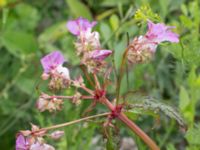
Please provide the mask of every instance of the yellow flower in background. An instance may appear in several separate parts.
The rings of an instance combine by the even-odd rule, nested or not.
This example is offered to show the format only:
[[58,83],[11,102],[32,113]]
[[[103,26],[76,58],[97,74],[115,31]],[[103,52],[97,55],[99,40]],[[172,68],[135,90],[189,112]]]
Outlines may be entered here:
[[3,7],[7,4],[7,0],[0,0],[0,7]]

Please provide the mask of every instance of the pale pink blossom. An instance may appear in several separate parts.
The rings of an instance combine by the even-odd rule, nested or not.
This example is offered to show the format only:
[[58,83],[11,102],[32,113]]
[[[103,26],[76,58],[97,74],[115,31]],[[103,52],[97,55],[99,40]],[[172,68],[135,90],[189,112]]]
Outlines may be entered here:
[[175,43],[178,43],[179,42],[179,38],[178,34],[175,33],[171,31],[172,28],[176,28],[172,26],[166,26],[165,24],[161,23],[154,24],[154,23],[149,20],[148,23],[148,30],[145,36],[148,40],[153,42],[157,44],[161,43],[162,42],[167,41]]
[[101,61],[108,57],[108,56],[112,54],[112,51],[110,50],[95,50],[90,53],[91,57],[91,58],[96,60]]
[[74,20],[71,20],[67,22],[67,27],[69,31],[70,32],[75,35],[78,36],[82,33],[86,32],[87,30],[91,30],[93,26],[94,26],[98,23],[96,21],[90,22],[86,19],[81,17],[78,18]]

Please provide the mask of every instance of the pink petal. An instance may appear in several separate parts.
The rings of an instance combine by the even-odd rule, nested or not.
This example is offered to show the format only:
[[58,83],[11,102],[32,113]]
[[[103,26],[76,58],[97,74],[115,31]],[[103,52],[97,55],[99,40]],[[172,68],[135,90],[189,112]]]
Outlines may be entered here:
[[20,133],[17,137],[16,142],[16,150],[28,150],[27,145],[28,147],[28,142],[27,142],[25,137],[21,134]]
[[110,50],[94,50],[93,52],[92,50],[91,57],[96,60],[101,61],[103,60],[111,54],[112,54],[112,51]]
[[175,42],[175,43],[179,42],[179,38],[178,34],[174,33],[169,29],[174,28],[173,26],[166,26],[165,24],[161,23],[154,24],[154,23],[149,20],[148,21],[148,30],[145,36],[147,39],[151,41],[159,44],[160,43],[164,41]]
[[49,54],[45,56],[41,59],[41,63],[43,67],[45,73],[49,73],[50,71],[54,69],[58,66],[63,64],[65,60],[65,59],[61,52],[59,51],[55,51],[53,52],[52,52]]
[[77,36],[80,35],[81,32],[85,32],[89,29],[93,29],[91,28],[97,24],[97,22],[93,21],[94,22],[89,22],[87,19],[80,17],[77,19],[68,21],[67,24],[67,28],[69,31],[70,32],[73,34]]

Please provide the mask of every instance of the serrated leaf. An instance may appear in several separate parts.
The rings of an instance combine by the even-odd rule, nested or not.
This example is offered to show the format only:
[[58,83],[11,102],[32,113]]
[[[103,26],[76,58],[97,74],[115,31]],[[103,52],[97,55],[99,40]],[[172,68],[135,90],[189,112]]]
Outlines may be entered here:
[[181,127],[186,128],[186,126],[184,120],[179,112],[174,108],[170,106],[155,99],[146,97],[144,98],[145,97],[141,98],[140,96],[140,98],[136,100],[132,99],[130,104],[130,98],[129,101],[128,110],[133,110],[137,108],[144,112],[147,111],[148,113],[148,111],[154,114],[157,114],[162,113],[169,117],[170,118],[175,119]]

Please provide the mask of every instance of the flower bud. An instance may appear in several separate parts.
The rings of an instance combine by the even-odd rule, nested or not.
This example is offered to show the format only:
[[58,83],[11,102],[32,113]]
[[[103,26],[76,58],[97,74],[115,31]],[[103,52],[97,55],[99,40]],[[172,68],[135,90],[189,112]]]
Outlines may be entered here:
[[41,76],[42,80],[47,80],[48,79],[50,75],[44,72]]
[[55,131],[50,134],[50,137],[55,140],[56,140],[60,138],[64,135],[64,131],[61,131],[57,130],[59,131]]

